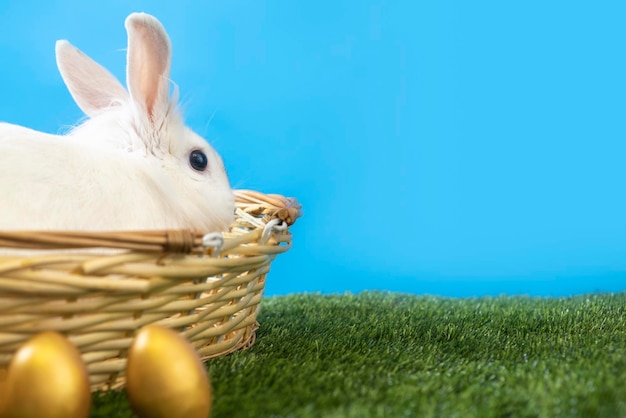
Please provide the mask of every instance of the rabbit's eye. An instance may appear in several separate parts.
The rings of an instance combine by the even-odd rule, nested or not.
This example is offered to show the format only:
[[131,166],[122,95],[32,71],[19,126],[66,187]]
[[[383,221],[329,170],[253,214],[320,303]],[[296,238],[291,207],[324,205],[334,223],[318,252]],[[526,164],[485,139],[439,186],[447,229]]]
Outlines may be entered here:
[[199,150],[195,150],[191,152],[189,157],[189,161],[192,168],[198,171],[203,171],[206,169],[208,162],[207,156],[203,152]]

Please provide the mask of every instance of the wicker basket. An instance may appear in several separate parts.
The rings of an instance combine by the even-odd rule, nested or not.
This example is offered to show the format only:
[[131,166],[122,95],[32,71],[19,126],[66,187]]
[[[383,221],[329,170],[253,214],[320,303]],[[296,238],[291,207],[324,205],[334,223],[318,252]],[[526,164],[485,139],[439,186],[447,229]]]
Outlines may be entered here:
[[148,324],[156,323],[175,329],[192,343],[203,360],[252,346],[258,325],[256,320],[270,264],[276,256],[290,249],[291,237],[288,228],[300,215],[300,207],[295,200],[251,191],[237,191],[236,219],[228,233],[207,235],[192,231],[162,231],[114,233],[0,232],[0,288],[0,369],[6,367],[17,348],[35,334],[45,330],[62,332],[81,352],[89,372],[92,391],[123,388],[127,351],[137,330]]

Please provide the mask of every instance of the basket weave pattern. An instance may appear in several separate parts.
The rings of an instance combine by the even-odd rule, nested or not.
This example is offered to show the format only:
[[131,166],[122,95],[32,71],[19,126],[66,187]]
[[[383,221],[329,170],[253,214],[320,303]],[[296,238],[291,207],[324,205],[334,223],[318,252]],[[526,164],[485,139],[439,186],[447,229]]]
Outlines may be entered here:
[[156,323],[176,330],[194,346],[202,359],[220,356],[252,345],[258,325],[256,321],[268,271],[274,258],[290,248],[291,238],[288,228],[300,215],[300,207],[295,200],[251,191],[237,191],[236,218],[228,233],[207,235],[194,231],[161,231],[110,233],[74,232],[0,232],[0,250],[5,250],[0,257],[0,369],[7,366],[14,352],[33,335],[46,330],[60,331],[80,350],[89,372],[93,391],[123,388],[127,351],[136,332],[143,326]]

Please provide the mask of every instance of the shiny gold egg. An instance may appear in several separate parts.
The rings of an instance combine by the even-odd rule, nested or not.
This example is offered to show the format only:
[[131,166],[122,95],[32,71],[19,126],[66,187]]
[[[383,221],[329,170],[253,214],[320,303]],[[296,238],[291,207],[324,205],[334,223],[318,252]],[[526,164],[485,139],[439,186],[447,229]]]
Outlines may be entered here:
[[6,392],[7,388],[6,381],[6,370],[1,368],[0,369],[0,417],[4,416],[3,415],[2,413],[6,399]]
[[78,350],[65,338],[56,332],[43,332],[33,337],[20,347],[13,357],[8,368],[4,385],[4,407],[0,414],[4,418],[32,417],[51,418],[79,418],[88,417],[91,404],[91,396],[87,370]]
[[167,328],[156,325],[148,325],[140,330],[128,352],[126,375],[126,385],[129,401],[136,414],[141,418],[207,418],[210,414],[212,398],[211,386],[207,372],[194,349],[182,336]]

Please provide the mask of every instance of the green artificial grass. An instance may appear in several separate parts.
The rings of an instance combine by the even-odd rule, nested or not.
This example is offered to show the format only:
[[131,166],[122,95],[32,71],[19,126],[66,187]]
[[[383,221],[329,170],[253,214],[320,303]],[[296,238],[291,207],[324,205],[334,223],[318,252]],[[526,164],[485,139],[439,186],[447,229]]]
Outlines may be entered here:
[[[626,417],[626,293],[589,295],[559,299],[516,297],[453,299],[372,292],[355,295],[295,295],[267,298],[263,302],[257,341],[252,349],[208,362],[214,392],[213,417],[611,417]],[[92,417],[132,417],[125,395],[121,392],[95,396]]]

